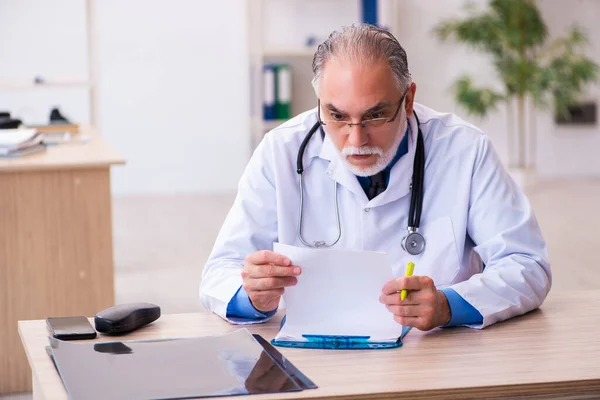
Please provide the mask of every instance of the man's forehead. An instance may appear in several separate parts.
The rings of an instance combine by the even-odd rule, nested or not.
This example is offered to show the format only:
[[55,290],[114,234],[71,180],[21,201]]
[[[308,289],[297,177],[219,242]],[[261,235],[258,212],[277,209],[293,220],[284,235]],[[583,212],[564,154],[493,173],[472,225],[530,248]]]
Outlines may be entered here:
[[360,102],[362,110],[376,106],[379,102],[390,101],[399,96],[396,81],[389,65],[384,61],[368,66],[361,65],[350,61],[345,62],[337,59],[331,59],[325,66],[319,84],[319,95],[323,105],[332,105],[337,108],[349,109],[349,102],[356,106]]
[[332,79],[349,76],[366,75],[376,75],[381,78],[394,79],[394,75],[389,63],[385,60],[378,59],[376,60],[363,60],[342,56],[344,57],[334,57],[324,63],[322,71],[322,77],[326,77]]

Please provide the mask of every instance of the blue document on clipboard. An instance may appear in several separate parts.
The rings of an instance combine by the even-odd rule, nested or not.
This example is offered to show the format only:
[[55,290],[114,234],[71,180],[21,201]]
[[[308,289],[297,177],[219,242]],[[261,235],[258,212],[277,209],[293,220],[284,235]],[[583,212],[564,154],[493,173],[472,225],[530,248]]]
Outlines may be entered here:
[[402,346],[402,339],[410,329],[395,322],[393,316],[379,300],[384,285],[394,278],[390,262],[386,253],[369,251],[355,251],[324,249],[309,249],[274,243],[274,251],[290,258],[293,264],[303,267],[297,285],[287,288],[283,296],[286,312],[285,321],[276,337],[271,341],[275,345],[285,347],[333,349],[377,349],[396,348]]

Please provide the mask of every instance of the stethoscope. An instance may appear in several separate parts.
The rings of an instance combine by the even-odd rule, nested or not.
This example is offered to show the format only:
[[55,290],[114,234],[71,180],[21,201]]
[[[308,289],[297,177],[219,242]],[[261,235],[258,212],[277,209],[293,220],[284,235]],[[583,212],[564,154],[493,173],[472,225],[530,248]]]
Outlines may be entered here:
[[[419,120],[415,112],[413,111],[417,124],[418,131],[411,187],[411,196],[408,223],[408,232],[403,238],[401,243],[404,250],[412,255],[419,255],[425,250],[426,242],[424,237],[419,231],[423,200],[425,156],[422,132],[421,132]],[[325,248],[334,246],[339,240],[341,236],[341,229],[338,200],[337,191],[337,182],[333,180],[334,190],[334,201],[336,212],[337,235],[335,239],[331,244],[324,241],[315,241],[311,243],[305,240],[303,236],[303,174],[304,170],[303,163],[303,156],[308,143],[314,134],[320,127],[320,122],[316,122],[304,138],[300,146],[297,157],[297,171],[299,178],[300,205],[298,231],[298,236],[301,242],[308,247],[319,248]],[[324,131],[321,129],[322,138],[324,138]]]

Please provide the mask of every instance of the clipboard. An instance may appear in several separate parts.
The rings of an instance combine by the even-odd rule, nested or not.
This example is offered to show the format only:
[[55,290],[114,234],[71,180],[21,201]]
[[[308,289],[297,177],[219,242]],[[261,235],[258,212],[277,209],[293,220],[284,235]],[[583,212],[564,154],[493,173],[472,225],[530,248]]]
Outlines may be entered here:
[[401,336],[395,341],[371,341],[369,336],[322,335],[302,335],[303,340],[275,339],[270,342],[276,346],[292,348],[327,349],[336,350],[367,350],[365,349],[375,350],[390,349],[402,347],[404,337],[412,328],[408,326],[403,326]]

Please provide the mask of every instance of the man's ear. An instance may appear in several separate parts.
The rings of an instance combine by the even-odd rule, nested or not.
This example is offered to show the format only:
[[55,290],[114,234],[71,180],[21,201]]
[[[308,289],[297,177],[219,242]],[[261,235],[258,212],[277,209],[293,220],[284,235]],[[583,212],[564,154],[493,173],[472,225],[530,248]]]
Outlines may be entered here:
[[410,87],[406,95],[405,104],[405,109],[407,117],[411,117],[413,114],[413,109],[415,96],[417,87],[415,82],[412,82]]

